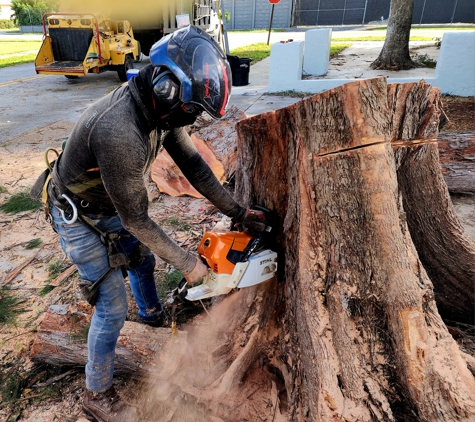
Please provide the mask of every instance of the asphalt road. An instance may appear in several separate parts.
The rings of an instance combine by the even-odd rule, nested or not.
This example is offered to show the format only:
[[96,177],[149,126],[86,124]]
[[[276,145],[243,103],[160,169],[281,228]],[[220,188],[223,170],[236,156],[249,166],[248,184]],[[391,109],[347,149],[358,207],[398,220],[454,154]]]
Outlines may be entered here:
[[[82,112],[92,103],[121,84],[116,72],[105,72],[101,74],[93,74],[73,80],[69,80],[63,76],[56,76],[36,75],[33,63],[9,68],[0,69],[0,145],[11,139],[15,138],[28,131],[61,121],[76,122]],[[145,64],[137,63],[138,67]]]

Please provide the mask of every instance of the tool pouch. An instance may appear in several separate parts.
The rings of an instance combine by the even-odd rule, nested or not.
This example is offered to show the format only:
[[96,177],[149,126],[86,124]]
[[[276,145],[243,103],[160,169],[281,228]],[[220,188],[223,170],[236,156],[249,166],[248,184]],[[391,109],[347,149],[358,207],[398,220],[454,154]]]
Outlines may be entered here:
[[81,278],[78,282],[78,286],[80,291],[81,298],[86,301],[92,306],[94,306],[96,302],[98,293],[98,287],[97,285],[94,289],[93,286],[94,284],[90,281],[82,279]]
[[82,279],[79,280],[78,285],[82,299],[86,301],[92,306],[94,306],[96,302],[98,294],[99,285],[113,272],[117,270],[113,268],[109,268],[97,281],[93,282],[88,280]]
[[123,267],[128,267],[130,260],[126,254],[118,251],[114,241],[111,240],[107,242],[107,245],[109,264],[110,267],[116,269]]
[[150,253],[150,249],[142,243],[140,241],[135,249],[128,258],[129,258],[129,262],[128,265],[127,270],[130,270],[135,268],[139,266],[144,260],[147,254]]
[[37,179],[30,191],[30,197],[35,200],[41,200],[43,192],[43,188],[46,182],[49,175],[50,175],[50,171],[49,169],[45,169],[40,175]]
[[139,242],[137,246],[134,250],[130,255],[118,251],[114,240],[108,239],[107,244],[109,263],[110,266],[117,269],[117,268],[121,267],[126,270],[130,270],[135,268],[141,264],[144,260],[146,255],[149,253],[150,249],[143,244]]

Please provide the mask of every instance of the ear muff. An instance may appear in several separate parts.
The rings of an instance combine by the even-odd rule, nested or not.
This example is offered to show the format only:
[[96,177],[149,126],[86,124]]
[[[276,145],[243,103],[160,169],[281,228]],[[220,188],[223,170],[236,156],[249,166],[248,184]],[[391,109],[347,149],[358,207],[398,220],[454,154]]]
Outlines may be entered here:
[[158,66],[154,71],[152,78],[153,91],[158,101],[171,107],[177,104],[179,100],[180,85],[173,73],[168,70],[161,71],[161,70]]

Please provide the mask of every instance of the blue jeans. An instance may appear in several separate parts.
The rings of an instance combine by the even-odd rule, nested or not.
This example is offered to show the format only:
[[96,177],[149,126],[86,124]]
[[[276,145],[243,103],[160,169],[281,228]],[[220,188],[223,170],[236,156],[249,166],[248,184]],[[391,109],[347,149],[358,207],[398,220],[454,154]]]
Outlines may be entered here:
[[[86,387],[93,392],[103,392],[111,387],[114,369],[115,348],[120,331],[124,324],[127,313],[127,301],[123,275],[120,269],[107,277],[100,285],[88,337],[88,362],[86,366]],[[51,205],[51,212],[54,230],[58,233],[62,249],[68,257],[76,266],[82,279],[94,282],[109,269],[107,250],[95,233],[78,221],[69,225],[64,222],[57,207]],[[155,264],[154,255],[149,251],[144,260],[139,266],[128,272],[131,289],[139,308],[138,315],[143,320],[153,320],[162,310],[162,306],[158,297],[153,275]],[[100,216],[87,215],[96,222],[101,230],[126,235],[117,242],[118,251],[130,254],[138,244],[138,240],[123,228],[119,216]]]

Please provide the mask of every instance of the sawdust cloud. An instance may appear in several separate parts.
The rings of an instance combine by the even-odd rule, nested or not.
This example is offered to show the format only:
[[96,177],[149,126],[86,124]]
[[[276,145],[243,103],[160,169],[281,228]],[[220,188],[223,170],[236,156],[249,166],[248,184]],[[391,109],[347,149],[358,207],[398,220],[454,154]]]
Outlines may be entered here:
[[[223,421],[217,417],[211,416],[211,407],[215,404],[214,395],[221,376],[230,365],[230,353],[233,345],[229,341],[233,327],[233,319],[239,308],[239,291],[226,297],[210,309],[210,315],[204,314],[194,321],[193,326],[189,332],[179,331],[178,337],[172,337],[164,352],[156,358],[153,364],[156,369],[154,378],[144,383],[141,405],[142,410],[147,417],[156,422],[198,422]],[[239,404],[227,399],[226,406],[231,409],[237,408]]]

